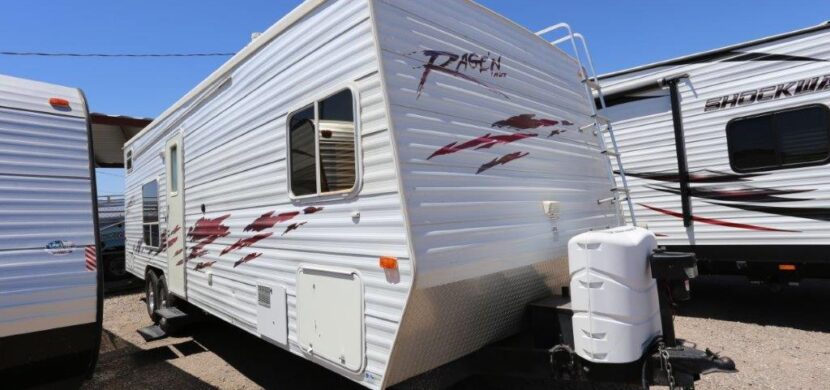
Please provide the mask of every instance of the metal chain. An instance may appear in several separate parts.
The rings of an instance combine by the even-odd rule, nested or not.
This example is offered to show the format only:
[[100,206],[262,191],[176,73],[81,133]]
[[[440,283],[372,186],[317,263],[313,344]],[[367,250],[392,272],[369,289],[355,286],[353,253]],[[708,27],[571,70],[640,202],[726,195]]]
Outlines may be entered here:
[[661,367],[665,370],[669,384],[669,390],[675,390],[675,381],[672,370],[672,366],[669,360],[669,355],[664,343],[661,342],[658,347],[661,359]]

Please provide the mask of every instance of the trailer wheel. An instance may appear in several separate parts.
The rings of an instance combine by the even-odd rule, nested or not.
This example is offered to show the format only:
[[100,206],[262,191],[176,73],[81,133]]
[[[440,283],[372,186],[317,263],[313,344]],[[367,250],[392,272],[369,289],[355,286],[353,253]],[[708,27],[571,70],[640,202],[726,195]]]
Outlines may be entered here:
[[[166,277],[162,275],[158,278],[157,297],[156,309],[175,307],[175,297],[171,294],[169,292],[166,282]],[[173,329],[170,323],[164,318],[158,318],[157,321],[158,325],[167,333],[171,333]]]
[[154,312],[158,309],[159,277],[152,271],[148,271],[145,276],[145,302],[148,314],[155,324],[158,322],[158,315]]

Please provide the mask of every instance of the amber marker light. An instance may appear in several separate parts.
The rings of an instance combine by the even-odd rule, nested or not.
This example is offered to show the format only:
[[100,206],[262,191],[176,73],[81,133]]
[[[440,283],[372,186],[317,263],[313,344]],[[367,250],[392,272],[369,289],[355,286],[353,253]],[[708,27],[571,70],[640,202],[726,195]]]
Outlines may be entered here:
[[53,97],[49,99],[49,104],[54,107],[59,107],[66,108],[70,107],[70,104],[68,100],[60,98]]
[[379,259],[379,266],[383,269],[397,269],[398,265],[398,263],[397,258],[388,256],[381,256]]

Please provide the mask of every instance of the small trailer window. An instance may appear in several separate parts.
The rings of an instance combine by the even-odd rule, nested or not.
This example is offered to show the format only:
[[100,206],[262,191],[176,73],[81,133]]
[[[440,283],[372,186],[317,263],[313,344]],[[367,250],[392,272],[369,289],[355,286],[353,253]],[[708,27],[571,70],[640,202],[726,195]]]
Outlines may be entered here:
[[288,119],[290,185],[293,196],[305,196],[348,191],[354,188],[357,179],[356,168],[356,147],[353,96],[351,90],[346,89],[316,102],[291,114]]
[[727,124],[726,131],[731,167],[737,172],[747,172],[773,170],[830,163],[830,111],[825,105],[811,105],[808,106],[734,119]]
[[143,214],[142,218],[143,232],[143,238],[144,244],[153,247],[159,247],[160,241],[159,233],[158,194],[158,185],[156,180],[143,184],[142,191],[142,206]]
[[126,159],[125,166],[128,174],[129,173],[132,171],[132,150],[128,150],[126,155]]

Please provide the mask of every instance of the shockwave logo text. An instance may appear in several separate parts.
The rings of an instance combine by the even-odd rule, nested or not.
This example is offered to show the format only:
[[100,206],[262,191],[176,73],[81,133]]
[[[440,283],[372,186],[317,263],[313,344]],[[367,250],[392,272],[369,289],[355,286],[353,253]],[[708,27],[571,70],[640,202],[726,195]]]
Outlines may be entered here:
[[709,99],[705,102],[704,112],[710,112],[759,103],[830,90],[830,74],[810,78],[773,85]]

